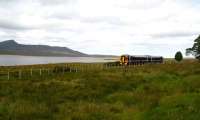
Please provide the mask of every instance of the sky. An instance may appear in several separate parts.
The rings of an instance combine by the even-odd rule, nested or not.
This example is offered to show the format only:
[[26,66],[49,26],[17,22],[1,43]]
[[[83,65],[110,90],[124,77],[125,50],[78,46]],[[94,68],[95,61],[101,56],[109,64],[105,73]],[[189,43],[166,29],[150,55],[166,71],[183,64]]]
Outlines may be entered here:
[[192,47],[194,39],[197,38],[200,33],[200,17],[199,13],[200,9],[200,0],[0,0],[0,41],[13,39],[22,44],[41,44],[55,46],[63,46],[89,54],[95,54],[118,55],[124,54],[137,55],[157,55],[167,57],[174,57],[174,55],[177,51],[181,51],[185,56],[185,48]]

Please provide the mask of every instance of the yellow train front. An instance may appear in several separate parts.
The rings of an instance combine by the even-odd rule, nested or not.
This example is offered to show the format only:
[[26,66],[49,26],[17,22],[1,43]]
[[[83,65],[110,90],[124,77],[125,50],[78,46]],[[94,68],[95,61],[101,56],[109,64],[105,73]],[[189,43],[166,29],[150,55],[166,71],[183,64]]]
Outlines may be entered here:
[[130,55],[122,55],[120,58],[120,64],[123,65],[136,65],[148,63],[163,63],[163,57],[161,56],[156,56],[144,55],[138,56],[140,55],[135,56],[137,55],[132,56]]

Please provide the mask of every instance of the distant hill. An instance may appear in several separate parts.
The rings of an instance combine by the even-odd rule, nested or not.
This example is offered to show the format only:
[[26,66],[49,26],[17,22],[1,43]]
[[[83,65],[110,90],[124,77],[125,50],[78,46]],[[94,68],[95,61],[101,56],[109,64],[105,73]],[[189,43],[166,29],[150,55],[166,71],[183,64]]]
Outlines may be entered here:
[[89,55],[76,51],[73,50],[66,47],[49,46],[45,45],[28,45],[20,44],[13,40],[9,40],[1,42],[0,43],[0,54],[16,55],[20,55],[35,56],[60,56],[77,57],[88,57]]

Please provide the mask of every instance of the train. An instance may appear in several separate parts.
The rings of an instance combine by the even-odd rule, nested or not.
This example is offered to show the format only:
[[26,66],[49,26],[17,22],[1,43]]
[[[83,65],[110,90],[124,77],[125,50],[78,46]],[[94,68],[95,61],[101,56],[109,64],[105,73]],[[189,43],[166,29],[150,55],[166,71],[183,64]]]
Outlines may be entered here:
[[158,63],[163,63],[163,59],[164,60],[162,56],[158,56],[144,55],[122,55],[120,58],[120,64],[123,65],[137,65],[149,63],[155,63],[153,64]]

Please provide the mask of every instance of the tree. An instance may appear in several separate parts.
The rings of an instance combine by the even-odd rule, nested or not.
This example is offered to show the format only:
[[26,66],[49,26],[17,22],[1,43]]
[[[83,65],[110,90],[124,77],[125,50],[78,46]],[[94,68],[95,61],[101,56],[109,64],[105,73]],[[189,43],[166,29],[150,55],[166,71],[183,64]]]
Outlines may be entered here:
[[193,47],[191,48],[187,48],[186,51],[186,55],[188,55],[193,54],[191,55],[195,56],[196,59],[200,60],[200,36],[199,34],[198,39],[197,37],[194,41]]
[[179,51],[175,54],[175,60],[179,62],[183,59],[182,53]]

